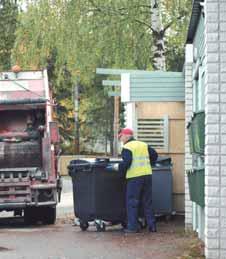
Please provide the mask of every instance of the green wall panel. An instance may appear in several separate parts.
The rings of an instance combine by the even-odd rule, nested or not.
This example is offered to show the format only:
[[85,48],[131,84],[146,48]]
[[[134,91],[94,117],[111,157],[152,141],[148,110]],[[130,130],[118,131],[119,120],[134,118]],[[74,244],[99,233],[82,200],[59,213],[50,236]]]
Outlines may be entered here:
[[170,101],[184,101],[185,99],[184,76],[184,74],[180,72],[151,72],[148,74],[143,75],[139,74],[130,74],[130,91],[131,101]]

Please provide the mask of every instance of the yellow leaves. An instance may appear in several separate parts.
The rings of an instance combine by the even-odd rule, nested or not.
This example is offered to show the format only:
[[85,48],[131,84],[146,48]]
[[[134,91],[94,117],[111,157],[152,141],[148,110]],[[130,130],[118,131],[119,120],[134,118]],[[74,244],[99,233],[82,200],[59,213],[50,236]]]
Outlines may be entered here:
[[69,108],[69,110],[73,108],[73,106],[72,101],[66,98],[65,99],[61,99],[59,102],[59,105],[63,107],[68,110]]
[[73,111],[69,111],[67,114],[68,118],[74,118],[74,112]]

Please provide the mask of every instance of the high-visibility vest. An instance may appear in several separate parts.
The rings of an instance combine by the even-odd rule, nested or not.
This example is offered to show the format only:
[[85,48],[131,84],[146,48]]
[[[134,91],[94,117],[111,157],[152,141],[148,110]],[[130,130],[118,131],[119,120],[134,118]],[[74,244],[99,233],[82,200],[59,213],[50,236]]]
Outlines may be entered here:
[[152,169],[150,163],[148,148],[148,145],[145,143],[140,141],[132,140],[134,141],[130,141],[123,146],[123,148],[130,150],[132,153],[132,163],[128,170],[127,169],[126,177],[127,179],[130,178],[148,175],[152,174]]

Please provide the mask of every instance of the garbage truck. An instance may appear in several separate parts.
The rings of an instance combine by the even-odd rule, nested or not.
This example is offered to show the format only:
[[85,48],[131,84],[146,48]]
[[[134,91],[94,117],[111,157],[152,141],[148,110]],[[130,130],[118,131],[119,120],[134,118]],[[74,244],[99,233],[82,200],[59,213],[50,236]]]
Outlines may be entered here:
[[0,72],[0,211],[13,211],[15,215],[24,216],[25,223],[29,224],[33,224],[40,221],[44,224],[54,224],[56,219],[56,203],[60,200],[61,182],[57,168],[57,160],[59,152],[59,135],[57,122],[53,120],[53,114],[55,105],[53,100],[51,90],[48,83],[47,69],[40,71],[18,71]]

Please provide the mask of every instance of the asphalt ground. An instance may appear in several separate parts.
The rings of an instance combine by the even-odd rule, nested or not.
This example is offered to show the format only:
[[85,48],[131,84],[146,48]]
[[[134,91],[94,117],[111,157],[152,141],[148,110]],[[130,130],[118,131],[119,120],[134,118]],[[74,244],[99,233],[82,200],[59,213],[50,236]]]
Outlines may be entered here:
[[63,177],[64,184],[61,203],[57,207],[57,219],[56,224],[47,226],[41,225],[27,226],[24,224],[23,217],[12,217],[12,213],[1,213],[0,224],[0,259],[150,259],[178,259],[184,252],[187,246],[191,240],[191,236],[184,234],[184,221],[183,217],[173,217],[171,221],[167,222],[163,218],[159,218],[157,223],[158,229],[158,233],[150,233],[145,230],[137,234],[124,234],[120,225],[107,227],[105,232],[97,232],[95,226],[90,226],[87,231],[81,231],[80,226],[74,226],[72,186],[70,177]]
[[3,259],[117,259],[170,259],[177,258],[183,253],[189,238],[183,234],[183,221],[178,220],[167,223],[163,221],[158,223],[158,233],[150,233],[145,230],[137,234],[124,234],[120,226],[108,227],[105,232],[97,232],[95,227],[91,226],[86,232],[81,231],[79,227],[72,226],[73,220],[69,218],[62,219],[58,219],[55,225],[49,226],[38,225],[31,227],[25,226],[22,218],[6,218],[0,221],[0,258]]

